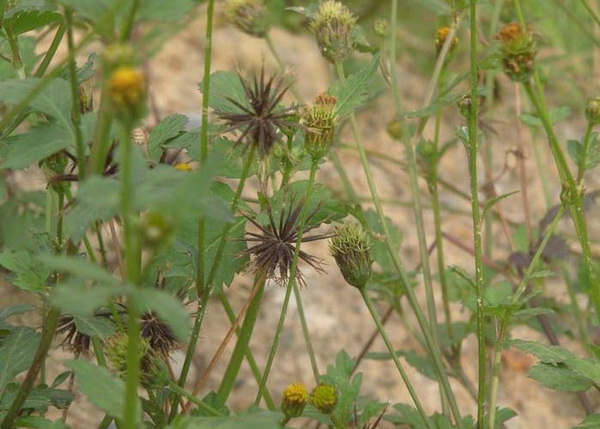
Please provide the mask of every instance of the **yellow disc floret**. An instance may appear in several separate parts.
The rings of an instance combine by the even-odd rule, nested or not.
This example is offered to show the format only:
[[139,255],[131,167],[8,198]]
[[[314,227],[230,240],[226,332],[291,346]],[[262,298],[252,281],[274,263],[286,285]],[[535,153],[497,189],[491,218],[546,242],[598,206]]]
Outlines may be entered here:
[[304,385],[300,383],[294,383],[287,386],[283,392],[282,405],[282,411],[286,417],[291,418],[297,417],[301,415],[308,401],[309,397],[308,391]]

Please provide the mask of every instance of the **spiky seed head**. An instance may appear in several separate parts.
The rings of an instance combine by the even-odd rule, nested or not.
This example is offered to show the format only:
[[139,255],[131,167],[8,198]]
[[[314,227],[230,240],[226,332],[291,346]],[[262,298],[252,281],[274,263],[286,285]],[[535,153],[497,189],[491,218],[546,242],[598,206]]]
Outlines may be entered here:
[[[437,30],[435,42],[436,50],[436,54],[439,55],[446,41],[452,32],[451,28],[447,27],[442,27]],[[458,39],[455,35],[450,43],[450,47],[448,53],[448,57],[451,57],[456,50],[458,43]]]
[[372,262],[367,234],[359,223],[348,221],[334,226],[334,235],[330,242],[330,252],[334,258],[345,280],[351,285],[359,289],[364,288],[371,275],[371,268]]
[[140,330],[142,338],[146,340],[150,348],[160,357],[165,359],[169,357],[172,351],[178,347],[178,342],[170,327],[165,323],[153,312],[146,312],[141,317]]
[[[109,338],[105,344],[106,356],[111,365],[112,369],[122,378],[126,376],[129,350],[129,342],[128,335],[122,332],[118,332]],[[140,336],[138,343],[139,356],[141,356],[141,361],[142,381],[146,382],[156,375],[158,371],[155,362],[155,356],[149,344],[148,340]]]
[[261,38],[265,37],[269,29],[269,22],[267,14],[267,9],[264,0],[228,0],[224,8],[225,17],[240,30],[248,35]]
[[597,97],[592,97],[588,98],[585,110],[585,116],[587,120],[590,125],[595,125],[600,124],[600,96],[595,96]]
[[302,114],[302,119],[306,130],[304,146],[306,150],[313,159],[320,159],[327,155],[334,141],[336,126],[338,122],[338,117],[335,112],[336,98],[325,94],[321,94],[316,98],[315,103],[305,108]]
[[504,26],[495,37],[500,41],[503,67],[505,72],[510,79],[516,82],[523,82],[528,80],[534,72],[534,62],[537,51],[532,29],[529,27],[527,28],[518,23],[512,23]]
[[294,383],[289,385],[284,389],[283,393],[281,409],[284,415],[288,418],[294,418],[301,415],[309,399],[309,395],[305,386],[301,383]]
[[333,411],[337,403],[337,391],[335,387],[331,385],[324,384],[320,384],[314,388],[311,394],[310,399],[311,404],[319,411],[324,414],[331,414]]
[[353,51],[353,33],[356,27],[357,19],[347,7],[337,0],[325,0],[320,6],[310,23],[310,27],[316,38],[323,57],[332,62],[342,61],[348,58]]

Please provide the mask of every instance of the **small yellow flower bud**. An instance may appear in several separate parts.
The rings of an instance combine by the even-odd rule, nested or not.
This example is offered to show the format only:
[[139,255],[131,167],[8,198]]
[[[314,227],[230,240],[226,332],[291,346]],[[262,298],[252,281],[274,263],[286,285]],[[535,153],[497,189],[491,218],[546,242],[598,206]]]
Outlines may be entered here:
[[283,394],[281,409],[284,415],[289,419],[297,417],[301,415],[309,399],[308,391],[304,385],[300,383],[293,383],[286,387]]
[[[439,55],[444,45],[452,30],[448,27],[440,27],[437,31],[435,42],[436,50],[436,54]],[[448,58],[455,52],[458,45],[458,38],[454,36],[450,43],[450,47],[448,53]]]
[[600,97],[592,97],[587,99],[587,104],[585,110],[585,116],[587,120],[590,125],[595,125],[600,124]]
[[188,163],[178,163],[174,165],[174,168],[181,171],[190,171],[193,169],[191,165]]
[[228,0],[224,8],[226,18],[240,30],[248,35],[261,38],[265,37],[269,29],[269,23],[267,17],[267,11],[264,0]]
[[334,386],[323,384],[321,384],[314,388],[311,394],[310,401],[313,406],[323,414],[331,414],[334,408],[337,403],[337,392]]
[[126,66],[116,68],[110,77],[109,86],[109,93],[114,104],[119,107],[132,108],[139,106],[143,100],[145,92],[145,78],[142,72],[132,67]]
[[338,1],[334,0],[327,0],[320,5],[316,14],[310,23],[310,27],[315,35],[322,54],[326,59],[332,62],[342,61],[349,57],[353,50],[353,33],[355,29],[357,19],[347,7]]

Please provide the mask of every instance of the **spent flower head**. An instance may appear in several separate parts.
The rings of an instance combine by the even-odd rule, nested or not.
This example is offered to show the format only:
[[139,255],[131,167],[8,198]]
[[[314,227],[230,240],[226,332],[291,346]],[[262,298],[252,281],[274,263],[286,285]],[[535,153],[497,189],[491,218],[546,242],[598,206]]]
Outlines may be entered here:
[[301,383],[294,383],[287,386],[283,392],[281,410],[286,417],[291,419],[301,415],[309,399],[309,395],[305,386]]
[[372,259],[370,253],[370,248],[367,235],[360,224],[352,221],[350,221],[336,225],[334,229],[333,237],[330,242],[330,252],[335,259],[338,266],[345,280],[351,285],[359,289],[364,288],[371,275],[371,271]]
[[347,7],[337,0],[327,0],[322,3],[314,16],[310,22],[310,28],[315,35],[319,47],[323,56],[328,60],[332,62],[342,61],[348,58],[353,51],[353,33],[356,27],[357,19]]
[[295,110],[291,108],[282,108],[278,106],[291,84],[281,77],[272,76],[267,79],[263,66],[250,83],[241,76],[239,77],[249,104],[243,104],[230,97],[226,99],[235,106],[239,112],[216,112],[219,117],[224,120],[228,127],[227,132],[234,131],[242,132],[237,139],[237,145],[243,142],[257,148],[261,157],[268,156],[273,146],[280,141],[282,132],[288,132],[298,126],[292,119]]
[[500,41],[503,67],[505,72],[510,79],[516,82],[523,82],[529,79],[533,73],[534,69],[534,62],[537,51],[532,29],[525,27],[518,23],[512,23],[503,27],[496,36],[496,39]]
[[166,359],[170,356],[171,352],[179,346],[178,342],[170,327],[165,323],[153,312],[146,312],[141,317],[140,330],[142,338],[147,342],[149,347],[159,356]]
[[269,22],[267,14],[267,9],[264,0],[227,0],[224,10],[225,17],[239,29],[243,32],[249,35],[262,38],[265,37],[269,29]]
[[338,117],[335,111],[336,98],[325,94],[322,94],[318,96],[313,104],[305,108],[302,114],[302,118],[306,133],[304,145],[306,150],[313,159],[319,159],[327,155],[334,141],[336,126],[338,122]]
[[[284,204],[279,215],[279,219],[275,219],[271,206],[267,203],[268,224],[264,225],[248,214],[243,214],[255,227],[259,229],[260,233],[248,232],[244,240],[255,244],[239,254],[239,256],[252,256],[251,269],[257,274],[276,281],[276,283],[283,285],[288,282],[294,256],[298,235],[302,233],[302,242],[309,242],[327,238],[328,235],[320,234],[309,236],[304,235],[319,225],[316,224],[311,225],[311,220],[317,212],[318,208],[306,217],[303,228],[299,225],[301,212],[304,206],[304,200],[297,204],[292,200]],[[299,259],[312,266],[316,270],[322,273],[321,260],[299,249]],[[305,284],[301,271],[297,267],[296,272],[296,281],[301,285]]]
[[320,384],[314,388],[311,394],[310,399],[311,404],[319,411],[324,414],[331,414],[337,403],[337,392],[335,387],[331,385],[324,384]]

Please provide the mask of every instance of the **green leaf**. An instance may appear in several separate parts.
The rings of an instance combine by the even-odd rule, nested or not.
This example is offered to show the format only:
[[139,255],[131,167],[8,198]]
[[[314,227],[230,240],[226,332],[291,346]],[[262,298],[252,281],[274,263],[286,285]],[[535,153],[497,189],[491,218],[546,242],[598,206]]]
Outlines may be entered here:
[[166,428],[168,429],[280,429],[279,421],[282,417],[281,413],[270,412],[258,410],[253,412],[252,414],[248,413],[225,417],[193,417],[181,418]]
[[4,252],[0,253],[0,265],[13,273],[9,279],[11,283],[23,290],[30,292],[41,292],[45,290],[48,277],[50,276],[51,272],[48,268],[40,265],[32,256],[28,251],[22,251],[14,252],[9,249]]
[[328,93],[337,98],[335,110],[338,116],[342,117],[351,113],[364,102],[371,80],[379,65],[380,58],[377,54],[370,63],[366,66],[342,81],[338,80],[329,88]]
[[569,369],[563,366],[556,366],[544,363],[540,363],[531,368],[528,375],[531,378],[539,382],[544,386],[550,389],[568,392],[582,392],[588,390],[593,386],[593,382],[586,377],[581,376]]
[[20,417],[15,421],[16,427],[25,427],[37,429],[70,429],[70,427],[61,420],[51,421],[39,416],[29,415]]
[[573,428],[574,429],[596,429],[600,427],[600,414],[593,414],[588,416],[587,416],[584,421],[583,421]]
[[171,294],[162,290],[147,288],[141,288],[134,291],[130,296],[142,312],[151,310],[157,314],[163,321],[169,325],[174,335],[178,337],[184,343],[189,335],[189,324],[190,316],[181,302]]
[[163,152],[163,145],[167,144],[169,141],[177,137],[183,133],[188,119],[185,115],[175,114],[164,119],[150,132],[148,142],[148,155],[153,161],[158,162]]
[[[74,370],[80,389],[88,398],[93,404],[118,419],[123,419],[124,415],[125,383],[120,379],[113,375],[107,368],[96,366],[85,360],[71,360],[66,363],[66,366]],[[138,397],[135,405],[138,412],[135,414],[141,419],[141,404]]]
[[513,191],[493,198],[487,201],[486,202],[482,213],[481,218],[484,218],[489,210],[490,210],[498,203],[502,200],[507,198],[515,194],[519,193],[519,191]]
[[12,33],[16,36],[45,26],[49,24],[61,21],[61,16],[59,13],[49,10],[30,10],[28,11],[24,11],[13,16],[8,20],[4,20],[4,25],[11,25]]
[[115,332],[116,326],[114,322],[106,317],[98,316],[79,316],[73,316],[78,332],[90,336],[96,336],[102,339],[108,338],[110,336]]
[[27,370],[32,363],[39,340],[39,334],[32,329],[27,327],[17,327],[10,332],[0,348],[0,397],[1,397],[8,383],[16,376],[22,372]]
[[45,218],[44,214],[46,193],[41,191],[33,191],[14,195],[2,204],[0,204],[0,246],[14,251],[25,250],[36,250],[38,246],[34,238],[36,234],[45,232]]
[[[586,171],[592,169],[600,163],[600,144],[598,141],[598,132],[593,132],[590,137],[589,145],[587,150],[585,166],[584,167]],[[583,147],[582,143],[576,140],[567,140],[567,149],[571,158],[576,165],[579,165],[581,159]]]
[[403,237],[402,233],[396,226],[390,218],[386,217],[385,220],[389,235],[386,237],[378,215],[374,210],[370,209],[362,213],[366,222],[371,238],[371,252],[373,260],[378,263],[384,272],[395,272],[395,267],[384,240],[388,239],[394,252],[399,252]]
[[239,76],[237,73],[226,71],[217,71],[211,75],[210,96],[209,106],[216,111],[224,113],[240,113],[241,109],[231,102],[230,98],[245,107],[248,103],[247,98]]
[[0,153],[2,160],[0,163],[0,169],[20,169],[28,167],[62,150],[71,146],[73,142],[73,137],[70,131],[56,123],[42,125],[35,127],[24,133],[12,136],[0,143]]
[[120,281],[99,265],[93,263],[86,259],[76,257],[51,254],[46,253],[37,256],[36,260],[45,266],[53,270],[66,273],[83,278],[93,280],[102,284],[117,286]]
[[172,22],[178,21],[186,17],[194,6],[194,2],[191,0],[171,0],[167,2],[163,0],[146,0],[140,4],[138,12],[138,18],[144,21],[149,20],[149,21]]
[[534,355],[544,363],[553,364],[563,363],[564,362],[575,357],[570,351],[565,348],[557,346],[547,346],[535,341],[529,341],[514,339],[509,342],[509,345],[513,346],[527,353]]
[[328,365],[326,375],[320,376],[320,381],[335,386],[338,392],[338,400],[334,412],[337,418],[341,421],[350,421],[353,415],[355,405],[359,395],[362,381],[362,374],[360,373],[354,376],[351,375],[355,365],[355,361],[343,350],[337,353],[335,365]]
[[[571,109],[567,106],[562,106],[549,111],[549,118],[552,125],[558,122],[567,118],[571,115]],[[542,126],[542,121],[537,115],[523,114],[520,117],[521,121],[528,125],[533,126]]]
[[120,202],[119,183],[112,179],[94,176],[83,182],[77,193],[77,201],[72,209],[65,215],[64,220],[66,235],[74,241],[80,241],[85,234],[88,227],[98,220],[108,220],[115,216],[118,212]]
[[600,364],[597,360],[587,359],[567,359],[564,363],[568,368],[577,374],[583,377],[587,378],[592,381],[595,385],[600,386]]
[[54,288],[51,297],[51,302],[60,309],[75,316],[92,316],[94,311],[98,308],[106,305],[112,296],[126,293],[129,289],[123,287],[111,286],[103,284],[92,287],[88,287],[79,280],[73,280],[61,283]]
[[[27,105],[36,111],[50,116],[58,120],[66,129],[70,129],[71,119],[72,98],[69,84],[63,79],[55,78]],[[26,79],[12,79],[0,82],[0,102],[9,105],[15,105],[20,103],[33,89],[39,85],[42,80],[35,78],[28,78]]]
[[34,310],[37,308],[33,305],[29,304],[18,304],[0,309],[0,321],[2,321],[9,317],[13,315],[26,313]]

